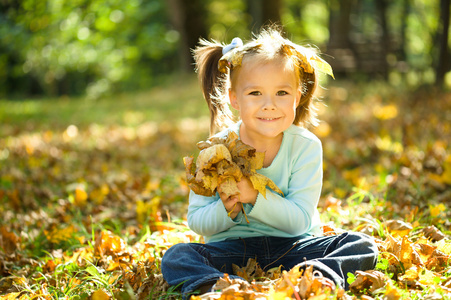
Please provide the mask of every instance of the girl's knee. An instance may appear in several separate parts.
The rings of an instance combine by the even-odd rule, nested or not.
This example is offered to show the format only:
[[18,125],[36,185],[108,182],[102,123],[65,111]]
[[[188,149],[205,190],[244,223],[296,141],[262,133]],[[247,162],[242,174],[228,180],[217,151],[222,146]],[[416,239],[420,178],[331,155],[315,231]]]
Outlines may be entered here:
[[345,245],[351,243],[355,251],[364,254],[373,255],[371,256],[377,257],[378,255],[378,248],[374,238],[366,234],[358,232],[349,232],[345,233],[346,237],[342,240],[342,244]]
[[192,251],[192,245],[188,243],[181,243],[171,246],[164,254],[162,260],[173,260],[174,257],[180,257],[182,254],[190,252],[191,249]]

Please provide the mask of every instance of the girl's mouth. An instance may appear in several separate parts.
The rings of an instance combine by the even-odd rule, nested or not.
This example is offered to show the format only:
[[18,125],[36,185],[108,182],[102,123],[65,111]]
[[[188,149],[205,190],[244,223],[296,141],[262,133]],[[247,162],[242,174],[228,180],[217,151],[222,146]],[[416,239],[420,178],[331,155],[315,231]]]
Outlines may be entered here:
[[264,121],[272,121],[280,119],[280,117],[269,118],[265,118],[259,117],[261,118],[257,118]]

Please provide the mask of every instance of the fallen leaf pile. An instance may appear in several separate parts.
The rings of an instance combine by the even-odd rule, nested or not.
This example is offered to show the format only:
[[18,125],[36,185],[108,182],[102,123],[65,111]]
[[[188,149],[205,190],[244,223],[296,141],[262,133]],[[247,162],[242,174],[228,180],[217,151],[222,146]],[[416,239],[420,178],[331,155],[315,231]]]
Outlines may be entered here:
[[[208,134],[208,118],[159,123],[145,122],[135,126],[123,125],[105,126],[102,119],[95,118],[90,125],[82,126],[51,118],[35,121],[34,108],[52,106],[50,101],[31,100],[23,118],[0,119],[0,299],[181,299],[180,290],[167,284],[162,277],[160,266],[161,259],[167,249],[177,243],[202,242],[202,238],[189,230],[186,224],[187,198],[191,183],[187,183],[184,166],[180,158],[193,151],[193,145]],[[408,92],[376,83],[363,87],[338,81],[336,86],[330,86],[318,113],[322,123],[313,131],[322,140],[324,152],[324,182],[319,207],[325,234],[332,235],[348,230],[369,234],[377,243],[380,253],[376,268],[349,275],[350,291],[343,292],[332,288],[316,273],[294,269],[285,273],[278,268],[263,271],[254,260],[234,268],[234,273],[245,279],[240,281],[224,278],[219,285],[222,290],[209,296],[224,299],[395,299],[451,299],[451,293],[451,163],[451,94],[429,91]],[[226,142],[217,141],[227,149],[243,176],[248,176],[260,165],[246,166],[247,162],[238,163],[233,159],[234,153],[248,148],[240,144],[229,149]],[[190,174],[194,180],[210,176],[211,184],[205,178],[210,194],[214,189],[215,174],[202,167],[205,176],[196,174],[197,166],[193,159]],[[200,146],[208,150],[216,142],[210,141]],[[236,175],[236,167],[219,172]],[[206,159],[202,166],[212,169],[213,165]],[[77,107],[78,101],[72,99],[66,103]],[[221,152],[226,163],[229,156]],[[12,103],[18,107],[27,103]]]
[[258,152],[252,147],[243,143],[235,132],[231,131],[225,138],[213,137],[206,141],[198,143],[198,147],[201,151],[194,165],[194,157],[185,157],[184,162],[186,170],[187,181],[190,188],[197,194],[205,196],[212,196],[218,192],[228,198],[228,197],[241,194],[236,184],[245,176],[250,179],[254,188],[257,190],[266,198],[266,188],[267,186],[279,194],[283,194],[281,190],[267,177],[256,172],[263,167],[264,157],[264,153]]
[[[237,275],[243,276],[247,280],[237,279],[231,279],[227,273],[224,278],[219,279],[214,286],[214,291],[208,294],[192,297],[191,300],[212,299],[226,300],[229,299],[293,299],[349,299],[342,288],[336,288],[334,283],[329,279],[323,277],[321,273],[314,271],[312,266],[302,269],[298,266],[293,267],[291,270],[278,273],[278,278],[269,281],[269,275],[261,270],[255,260],[249,259],[246,268],[249,272],[249,266],[257,266],[257,271],[261,277],[256,280],[249,281],[248,274],[238,273]],[[267,280],[262,281],[263,277]]]

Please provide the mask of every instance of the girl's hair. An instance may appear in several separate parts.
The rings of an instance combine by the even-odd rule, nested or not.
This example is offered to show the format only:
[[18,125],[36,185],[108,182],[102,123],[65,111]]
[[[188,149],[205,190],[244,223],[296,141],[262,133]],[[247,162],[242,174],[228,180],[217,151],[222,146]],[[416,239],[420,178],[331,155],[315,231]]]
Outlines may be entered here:
[[204,97],[209,107],[211,119],[210,126],[210,135],[214,134],[216,128],[222,129],[233,122],[233,115],[229,107],[228,90],[231,86],[235,71],[239,69],[243,61],[245,62],[249,59],[259,59],[262,63],[282,59],[288,61],[296,73],[302,93],[293,124],[302,126],[317,125],[316,110],[314,103],[314,93],[318,85],[317,68],[333,76],[329,65],[317,56],[314,50],[295,44],[283,37],[279,28],[273,26],[263,30],[251,41],[230,51],[223,55],[222,50],[225,45],[214,41],[200,40],[200,45],[193,51],[196,64],[196,68]]

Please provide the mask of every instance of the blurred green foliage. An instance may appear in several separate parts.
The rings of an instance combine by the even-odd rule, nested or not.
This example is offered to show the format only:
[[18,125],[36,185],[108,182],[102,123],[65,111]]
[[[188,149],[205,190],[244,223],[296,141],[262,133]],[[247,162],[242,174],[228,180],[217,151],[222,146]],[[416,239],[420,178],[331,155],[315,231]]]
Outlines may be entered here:
[[21,0],[3,4],[5,13],[0,13],[0,93],[4,95],[26,92],[51,95],[87,93],[89,97],[97,97],[109,90],[138,89],[147,87],[157,75],[170,72],[175,67],[171,59],[175,53],[178,34],[170,28],[163,0],[154,0],[150,1],[132,0],[127,1],[113,0],[104,1],[94,0],[87,1],[83,0]]
[[[0,5],[0,97],[15,98],[36,95],[43,96],[82,95],[92,99],[117,92],[143,90],[160,83],[162,78],[180,70],[180,45],[183,41],[183,33],[174,29],[174,18],[178,17],[165,0],[1,0]],[[433,66],[437,63],[438,50],[434,47],[436,43],[439,11],[439,0],[396,0],[388,3],[386,16],[390,34],[390,38],[387,60],[392,71],[388,79],[394,84],[406,82],[412,86],[434,82]],[[329,39],[330,14],[337,2],[333,0],[283,0],[281,6],[281,21],[290,38],[297,42],[316,45],[327,54],[327,46]],[[258,28],[253,28],[254,20],[247,7],[250,0],[201,0],[200,4],[205,6],[205,22],[210,38],[227,42],[237,35],[247,40]],[[349,35],[356,43],[361,44],[380,41],[381,33],[381,23],[376,14],[375,2],[370,0],[356,0],[350,19],[351,27]],[[407,19],[399,18],[407,7]],[[335,59],[326,55],[327,60]]]

